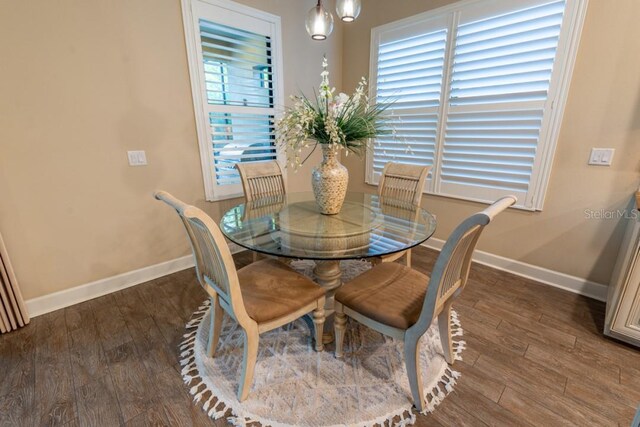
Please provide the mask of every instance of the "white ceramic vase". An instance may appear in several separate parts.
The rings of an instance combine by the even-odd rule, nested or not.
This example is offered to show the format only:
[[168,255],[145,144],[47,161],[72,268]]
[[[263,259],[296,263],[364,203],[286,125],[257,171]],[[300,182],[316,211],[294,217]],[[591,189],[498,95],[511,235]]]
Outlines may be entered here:
[[321,144],[323,155],[323,160],[312,172],[312,186],[315,198],[322,214],[331,215],[339,213],[343,204],[346,195],[348,180],[348,169],[340,163],[337,158],[338,152],[332,148],[330,144]]

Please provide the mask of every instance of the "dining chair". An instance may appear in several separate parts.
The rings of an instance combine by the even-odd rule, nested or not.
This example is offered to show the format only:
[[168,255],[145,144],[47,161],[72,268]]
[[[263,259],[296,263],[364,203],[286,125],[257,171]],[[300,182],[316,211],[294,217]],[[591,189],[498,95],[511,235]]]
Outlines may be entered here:
[[[431,167],[392,162],[388,162],[384,167],[378,186],[378,194],[380,198],[398,200],[398,201],[411,203],[415,205],[420,205],[426,178]],[[371,259],[374,264],[384,262],[393,262],[405,256],[405,264],[411,268],[411,249]]]
[[286,194],[282,170],[279,164],[275,159],[270,161],[250,162],[239,162],[235,164],[240,176],[246,201],[249,202],[258,198],[269,196],[276,196]]
[[404,355],[410,387],[416,408],[422,412],[425,403],[419,359],[418,341],[429,328],[434,319],[438,318],[438,325],[445,361],[451,365],[454,361],[450,318],[452,302],[461,294],[467,282],[474,249],[483,229],[501,212],[516,202],[515,196],[506,196],[484,210],[469,217],[456,227],[447,240],[437,259],[430,277],[399,263],[380,263],[341,287],[335,295],[335,318],[334,322],[336,346],[335,357],[342,357],[347,316],[381,333],[404,341]]
[[260,334],[287,324],[311,312],[315,330],[315,351],[322,351],[323,347],[322,337],[324,321],[325,290],[286,265],[274,259],[265,259],[236,270],[233,258],[222,233],[214,221],[204,212],[196,207],[185,204],[168,193],[163,191],[155,192],[156,199],[163,201],[176,210],[184,225],[191,244],[195,260],[197,279],[211,299],[211,320],[206,351],[209,357],[214,357],[220,334],[223,310],[240,325],[244,334],[244,346],[242,370],[237,396],[241,402],[247,398],[252,381],[257,357],[259,337]]
[[[248,203],[261,198],[268,198],[284,196],[286,193],[282,170],[279,164],[275,159],[270,161],[248,162],[239,162],[234,164],[240,175],[246,202]],[[253,251],[252,256],[254,262],[264,257]]]

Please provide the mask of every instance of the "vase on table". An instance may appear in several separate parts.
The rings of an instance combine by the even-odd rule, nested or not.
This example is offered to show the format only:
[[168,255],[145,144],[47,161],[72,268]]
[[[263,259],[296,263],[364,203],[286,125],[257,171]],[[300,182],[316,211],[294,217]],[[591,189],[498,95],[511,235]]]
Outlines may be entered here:
[[329,215],[333,215],[339,213],[343,204],[346,195],[348,180],[348,169],[340,163],[337,158],[338,151],[333,148],[331,144],[321,144],[323,155],[323,160],[312,172],[312,186],[316,202],[319,207],[322,214]]

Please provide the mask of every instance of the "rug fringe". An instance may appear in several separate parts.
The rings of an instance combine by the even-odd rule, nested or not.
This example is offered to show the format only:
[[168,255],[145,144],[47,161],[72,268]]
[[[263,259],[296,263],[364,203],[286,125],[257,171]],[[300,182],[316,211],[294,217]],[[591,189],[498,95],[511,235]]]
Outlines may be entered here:
[[[451,310],[451,320],[452,336],[463,336],[463,329],[462,329],[458,314],[455,310]],[[466,342],[463,340],[459,340],[457,341],[453,341],[452,344],[454,356],[454,360],[462,360],[462,352],[466,347]]]
[[186,349],[190,348],[195,340],[195,336],[192,337],[182,341],[180,347],[179,346],[180,351],[186,350]]
[[205,412],[208,412],[211,402],[215,397],[213,393],[212,393],[210,397],[205,402],[203,405],[203,408]]
[[[227,411],[228,409],[225,403],[220,400],[219,400],[208,410],[207,414],[213,419],[218,419],[222,417]],[[214,397],[218,398],[212,394],[211,399],[210,397],[209,401],[213,399]],[[220,407],[221,405],[221,409],[217,409],[219,405]],[[207,411],[206,407],[204,411]]]
[[[461,375],[458,371],[454,371],[448,364],[443,368],[443,372],[433,388],[425,397],[426,399],[424,410],[420,413],[425,414],[433,412],[437,406],[441,403],[448,394],[452,392],[454,387]],[[452,332],[452,336],[463,336],[463,332],[457,312],[452,309],[450,319]],[[461,352],[467,347],[465,341],[461,340],[452,342],[454,360],[462,360]],[[444,390],[439,387],[441,383]]]
[[[363,425],[363,427],[367,427],[384,426],[386,425],[403,427],[414,424],[416,420],[416,415],[410,406],[409,408],[403,408],[393,412],[377,418]],[[400,419],[394,425],[394,419],[398,416]]]

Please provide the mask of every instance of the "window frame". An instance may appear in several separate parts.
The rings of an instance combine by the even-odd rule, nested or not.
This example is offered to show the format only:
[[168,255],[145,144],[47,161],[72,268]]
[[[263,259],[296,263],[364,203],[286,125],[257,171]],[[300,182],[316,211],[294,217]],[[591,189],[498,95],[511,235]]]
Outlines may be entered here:
[[[199,7],[213,7],[212,12],[218,12],[244,15],[249,18],[263,21],[271,27],[271,54],[274,70],[272,79],[273,109],[274,122],[278,119],[279,107],[284,105],[284,88],[281,19],[279,16],[272,14],[228,0],[181,0],[183,24],[195,118],[198,143],[202,169],[206,201],[217,201],[243,196],[242,184],[218,185],[215,178],[213,149],[211,141],[211,135],[207,105],[206,88],[199,33],[199,27],[195,24],[202,16],[194,11]],[[275,144],[276,160],[283,166],[286,162],[285,155]],[[219,19],[218,23],[236,28],[236,23]],[[252,107],[233,107],[237,108],[249,108],[243,113],[252,114]],[[286,173],[283,172],[286,185]]]
[[[537,149],[541,153],[535,157],[526,200],[519,200],[515,208],[531,211],[542,211],[547,190],[572,76],[589,0],[566,0],[565,15],[559,37],[557,51],[546,100]],[[442,86],[433,166],[423,192],[428,194],[482,203],[491,203],[487,198],[475,197],[444,193],[439,190],[439,176],[442,164],[441,155],[449,106],[449,99],[456,35],[461,14],[465,8],[476,8],[480,5],[490,8],[497,8],[495,2],[484,0],[463,0],[453,4],[431,10],[403,19],[371,28],[369,73],[370,79],[369,95],[371,99],[376,99],[377,91],[378,52],[381,39],[385,33],[426,22],[444,19],[448,21]],[[370,150],[366,153],[365,182],[371,185],[378,185],[379,177],[374,170],[374,151]],[[547,3],[539,0],[524,0],[521,8]],[[507,13],[500,8],[496,14]]]

